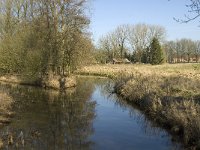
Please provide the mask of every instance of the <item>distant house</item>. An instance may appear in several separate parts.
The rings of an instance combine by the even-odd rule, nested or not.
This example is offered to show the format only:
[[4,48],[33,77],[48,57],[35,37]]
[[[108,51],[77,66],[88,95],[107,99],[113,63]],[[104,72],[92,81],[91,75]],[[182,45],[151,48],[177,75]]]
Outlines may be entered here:
[[115,64],[130,64],[131,63],[127,58],[125,59],[119,59],[113,58],[113,59],[112,63]]
[[113,62],[112,60],[113,64],[122,64],[124,62],[121,60],[113,58]]
[[126,64],[130,64],[132,62],[126,58],[122,61]]

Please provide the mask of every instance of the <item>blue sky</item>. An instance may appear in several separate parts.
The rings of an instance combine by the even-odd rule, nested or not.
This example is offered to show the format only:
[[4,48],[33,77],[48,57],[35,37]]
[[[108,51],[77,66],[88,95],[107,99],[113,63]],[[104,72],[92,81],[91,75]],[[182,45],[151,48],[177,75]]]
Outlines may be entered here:
[[118,26],[124,24],[132,24],[143,23],[164,26],[167,32],[167,40],[174,40],[182,38],[190,38],[194,40],[200,40],[200,29],[198,20],[185,24],[180,24],[173,20],[173,17],[178,18],[184,18],[184,14],[187,14],[187,9],[185,5],[190,3],[190,0],[170,0],[172,1],[164,0],[93,0],[91,4],[91,14],[92,12],[91,21],[91,29],[93,36],[94,41],[96,41],[103,35],[113,30]]

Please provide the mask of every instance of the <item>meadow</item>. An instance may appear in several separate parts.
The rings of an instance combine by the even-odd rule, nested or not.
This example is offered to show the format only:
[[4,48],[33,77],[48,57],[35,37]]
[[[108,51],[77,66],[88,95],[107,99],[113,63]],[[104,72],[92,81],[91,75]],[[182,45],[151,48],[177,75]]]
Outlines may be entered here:
[[94,65],[86,66],[83,67],[78,69],[78,71],[76,71],[76,73],[84,75],[91,75],[104,76],[112,78],[119,77],[121,73],[121,75],[125,75],[130,76],[130,75],[138,73],[143,75],[144,76],[156,75],[163,76],[181,76],[189,78],[196,78],[200,79],[200,64],[196,63],[188,63],[184,64],[171,64],[157,65],[151,66],[153,65],[139,64],[114,64],[116,65],[111,64],[101,65],[103,64],[98,65]]

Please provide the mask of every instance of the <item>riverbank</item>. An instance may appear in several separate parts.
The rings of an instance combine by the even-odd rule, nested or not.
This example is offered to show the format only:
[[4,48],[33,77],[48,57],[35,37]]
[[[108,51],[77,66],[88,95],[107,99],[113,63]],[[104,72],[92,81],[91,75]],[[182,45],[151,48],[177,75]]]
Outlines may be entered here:
[[4,125],[10,122],[10,119],[13,115],[13,111],[12,113],[11,108],[13,103],[13,99],[7,94],[0,91],[0,126],[3,125]]
[[76,78],[74,76],[68,77],[64,77],[62,78],[58,76],[53,76],[47,77],[44,79],[43,80],[39,79],[32,79],[18,75],[3,75],[1,76],[0,77],[0,82],[3,82],[16,84],[25,85],[36,86],[43,87],[47,88],[54,89],[58,90],[62,88],[64,89],[77,86],[76,85]]
[[173,65],[167,64],[165,65],[152,66],[150,65],[105,65],[91,66],[83,68],[79,70],[80,74],[96,74],[110,77],[115,79],[116,83],[114,89],[117,94],[123,97],[123,99],[137,106],[152,120],[168,130],[171,133],[178,136],[180,139],[188,149],[200,149],[200,104],[199,102],[200,94],[199,90],[200,86],[200,64],[179,64]]
[[[2,92],[1,90],[0,92],[0,126],[3,126],[11,122],[11,118],[13,117],[14,113],[13,114],[11,107],[12,109],[13,101],[12,97],[11,97],[7,94]],[[0,148],[4,147],[3,146],[3,142],[1,138],[0,140]]]

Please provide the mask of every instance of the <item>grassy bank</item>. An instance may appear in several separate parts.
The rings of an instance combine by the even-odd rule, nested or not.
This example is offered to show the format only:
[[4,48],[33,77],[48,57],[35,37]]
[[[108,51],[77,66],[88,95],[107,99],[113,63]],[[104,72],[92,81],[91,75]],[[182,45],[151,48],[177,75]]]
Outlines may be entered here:
[[11,108],[13,103],[13,99],[8,95],[2,92],[0,92],[0,125],[2,125],[6,124],[10,122],[10,119],[13,115],[13,111],[12,113]]
[[[14,114],[11,109],[13,104],[13,100],[9,95],[4,93],[0,91],[0,126],[6,125],[6,124],[10,123],[11,119],[12,118]],[[0,137],[0,150],[3,146],[3,141]]]
[[[34,79],[18,75],[2,75],[1,77],[0,75],[0,80],[1,82],[12,83],[16,84],[25,85],[38,86],[48,88],[55,89],[57,90],[61,88],[61,78],[58,76],[53,76],[47,77],[41,80],[42,79]],[[64,87],[62,88],[68,88],[76,86],[76,78],[73,76],[69,77],[66,77],[62,79],[64,81],[62,86]]]
[[83,68],[78,71],[82,74],[89,74],[106,75],[116,79],[115,92],[123,97],[123,99],[138,106],[146,115],[154,121],[170,131],[173,134],[177,135],[187,148],[194,149],[200,149],[200,90],[200,64],[179,64],[173,65],[168,64],[164,65],[157,66],[145,65],[107,65],[91,66]]

